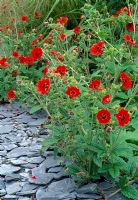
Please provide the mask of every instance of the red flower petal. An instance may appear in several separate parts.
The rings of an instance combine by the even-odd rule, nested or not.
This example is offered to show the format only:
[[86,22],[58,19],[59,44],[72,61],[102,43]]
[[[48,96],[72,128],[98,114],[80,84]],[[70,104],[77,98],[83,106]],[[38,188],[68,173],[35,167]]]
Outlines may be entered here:
[[104,125],[105,124],[109,123],[111,119],[111,115],[109,111],[106,109],[102,109],[100,110],[99,110],[96,116],[99,123]]
[[129,110],[122,109],[121,108],[117,114],[115,114],[115,116],[120,126],[123,127],[129,123],[130,121],[130,115],[128,111]]
[[79,88],[72,86],[73,87],[68,87],[66,91],[66,94],[71,98],[75,98],[79,96],[80,95],[80,91]]

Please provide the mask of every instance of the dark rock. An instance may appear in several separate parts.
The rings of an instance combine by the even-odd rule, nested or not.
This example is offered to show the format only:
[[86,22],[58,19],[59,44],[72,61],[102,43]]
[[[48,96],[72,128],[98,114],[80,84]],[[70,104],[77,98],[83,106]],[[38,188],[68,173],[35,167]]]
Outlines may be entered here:
[[90,194],[95,192],[97,187],[97,184],[93,183],[89,184],[88,184],[81,187],[77,190],[77,193],[85,194],[89,194],[90,192]]
[[91,199],[94,200],[92,199],[97,200],[101,200],[102,198],[102,196],[95,194],[77,194],[77,198],[82,199]]

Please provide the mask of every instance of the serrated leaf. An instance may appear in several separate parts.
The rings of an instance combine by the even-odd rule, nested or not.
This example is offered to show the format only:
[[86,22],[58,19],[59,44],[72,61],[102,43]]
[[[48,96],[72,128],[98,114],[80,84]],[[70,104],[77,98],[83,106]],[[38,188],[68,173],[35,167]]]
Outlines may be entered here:
[[93,160],[94,162],[98,167],[102,167],[102,159],[97,157],[96,155],[93,155]]
[[134,186],[130,185],[128,186],[127,186],[121,189],[122,194],[128,198],[130,199],[137,200],[138,198],[138,191]]
[[128,99],[128,97],[125,93],[121,92],[120,91],[117,95],[117,97],[121,98],[122,99]]
[[120,177],[119,183],[119,187],[122,188],[124,188],[127,183],[128,183],[129,179],[127,176],[124,176]]
[[55,137],[48,136],[42,143],[42,149],[46,151],[47,149],[58,142],[58,139],[54,138]]
[[133,140],[138,141],[138,132],[136,131],[132,132],[127,132],[126,134],[122,135],[126,140]]
[[120,171],[118,166],[115,165],[110,168],[109,169],[109,174],[114,178],[118,177],[120,175]]

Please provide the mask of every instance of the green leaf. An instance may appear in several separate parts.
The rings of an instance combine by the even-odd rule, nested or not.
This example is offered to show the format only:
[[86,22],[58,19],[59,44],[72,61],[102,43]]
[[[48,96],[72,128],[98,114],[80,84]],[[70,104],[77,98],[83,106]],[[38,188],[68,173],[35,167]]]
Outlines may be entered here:
[[126,140],[133,140],[138,141],[138,134],[137,130],[133,132],[127,132],[127,133],[123,135],[122,133],[122,135],[125,139]]
[[137,200],[138,198],[138,191],[134,186],[130,185],[128,186],[127,186],[121,189],[121,191],[123,194],[125,196],[130,199]]
[[115,69],[116,71],[117,67],[114,62],[107,61],[105,64],[107,68],[106,67],[106,71],[112,74],[115,74]]
[[129,179],[127,176],[124,176],[120,177],[119,183],[119,187],[122,188],[124,188],[127,183],[128,183]]
[[48,136],[42,143],[42,149],[46,151],[47,149],[58,142],[58,139],[55,138],[51,136]]
[[121,92],[120,91],[117,95],[117,97],[121,98],[122,99],[128,99],[128,97],[125,93]]
[[129,158],[129,160],[127,164],[128,171],[131,175],[132,173],[132,176],[135,174],[138,168],[138,156],[134,156],[134,157]]
[[109,169],[109,174],[114,178],[118,177],[120,175],[120,171],[118,166],[116,165],[115,165],[110,168]]
[[41,109],[43,108],[39,105],[37,105],[33,106],[30,110],[30,114],[32,114],[40,110]]
[[95,155],[93,155],[93,160],[95,164],[99,167],[102,167],[102,159]]

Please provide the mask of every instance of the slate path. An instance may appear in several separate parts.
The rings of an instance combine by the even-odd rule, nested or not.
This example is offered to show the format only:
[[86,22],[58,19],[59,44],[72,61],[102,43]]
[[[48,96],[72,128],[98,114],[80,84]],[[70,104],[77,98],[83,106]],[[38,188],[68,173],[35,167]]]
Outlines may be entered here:
[[[46,114],[43,112],[39,114],[30,115],[26,109],[20,107],[18,103],[14,103],[12,104],[5,104],[0,105],[0,200],[56,200],[90,200],[105,199],[98,191],[98,186],[94,183],[89,184],[78,189],[77,187],[71,178],[67,176],[64,170],[64,162],[61,157],[53,158],[53,151],[48,151],[42,154],[40,150],[41,148],[41,143],[47,135],[47,130],[40,129],[40,126],[44,121]],[[123,200],[122,195],[117,195],[110,200]],[[108,183],[104,182],[103,181],[103,185],[108,187]],[[103,188],[101,183],[101,188]]]

